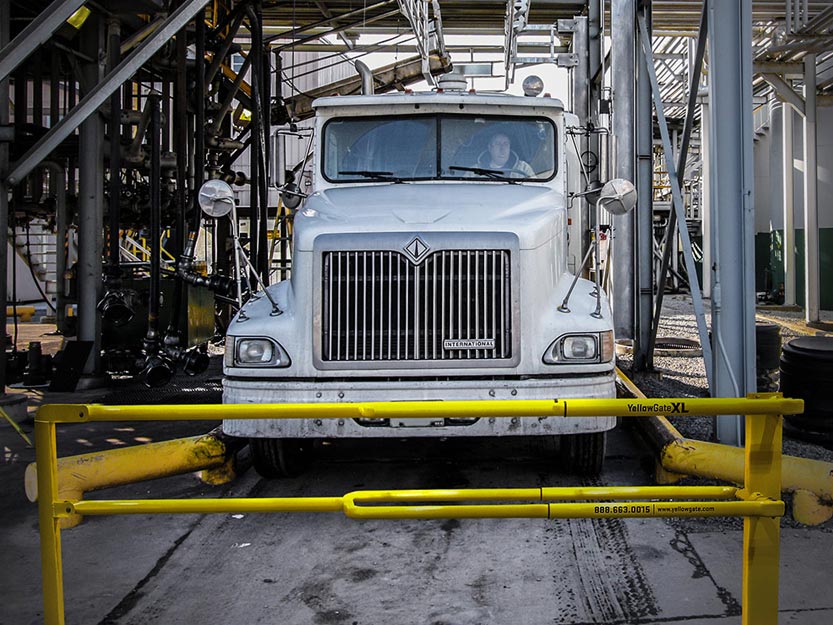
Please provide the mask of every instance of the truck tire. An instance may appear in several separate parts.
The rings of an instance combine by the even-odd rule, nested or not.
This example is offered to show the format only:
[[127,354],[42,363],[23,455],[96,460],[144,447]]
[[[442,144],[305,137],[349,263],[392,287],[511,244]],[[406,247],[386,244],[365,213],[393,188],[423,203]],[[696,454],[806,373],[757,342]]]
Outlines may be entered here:
[[310,443],[302,439],[283,439],[253,438],[249,440],[250,444],[253,465],[257,473],[262,477],[270,479],[275,478],[294,477],[302,473],[308,464]]
[[584,476],[598,476],[602,471],[606,448],[606,432],[595,432],[561,436],[561,460],[563,468],[567,473]]

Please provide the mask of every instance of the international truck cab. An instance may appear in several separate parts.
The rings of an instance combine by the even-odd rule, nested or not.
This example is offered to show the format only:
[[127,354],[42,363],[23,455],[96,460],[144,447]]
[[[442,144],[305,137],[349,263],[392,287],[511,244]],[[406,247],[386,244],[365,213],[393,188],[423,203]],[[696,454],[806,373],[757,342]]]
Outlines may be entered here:
[[[225,403],[298,403],[378,401],[603,398],[615,397],[613,323],[608,299],[591,280],[574,277],[581,264],[568,249],[571,228],[574,245],[580,235],[571,224],[569,180],[576,180],[577,158],[568,158],[564,109],[558,99],[458,92],[326,97],[315,101],[316,120],[311,192],[294,217],[291,278],[273,285],[244,304],[228,327],[224,365],[223,398]],[[419,418],[417,419],[336,419],[225,420],[223,427],[227,434],[250,439],[255,469],[267,477],[294,473],[298,461],[315,441],[344,438],[560,436],[560,456],[569,472],[599,473],[604,459],[606,432],[615,426],[615,417]]]

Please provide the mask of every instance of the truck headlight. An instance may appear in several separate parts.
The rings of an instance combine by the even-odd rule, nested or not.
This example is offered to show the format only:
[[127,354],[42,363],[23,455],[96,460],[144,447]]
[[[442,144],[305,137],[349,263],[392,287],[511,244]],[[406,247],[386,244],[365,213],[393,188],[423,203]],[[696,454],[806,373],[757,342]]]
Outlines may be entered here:
[[604,363],[612,360],[614,351],[613,335],[612,331],[598,333],[580,333],[564,335],[555,340],[547,349],[543,356],[544,363],[549,364],[580,363]]
[[273,340],[265,338],[228,338],[226,349],[226,365],[244,367],[288,367],[291,363],[289,356],[281,346]]

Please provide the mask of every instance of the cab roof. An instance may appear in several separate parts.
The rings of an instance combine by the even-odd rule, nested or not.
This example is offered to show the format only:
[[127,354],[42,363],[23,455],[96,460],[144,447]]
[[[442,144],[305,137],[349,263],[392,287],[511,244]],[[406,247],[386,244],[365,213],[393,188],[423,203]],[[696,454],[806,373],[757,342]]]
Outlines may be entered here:
[[388,94],[368,95],[332,96],[317,98],[312,104],[313,109],[324,109],[350,107],[385,107],[401,105],[407,106],[416,104],[425,105],[488,105],[554,109],[559,112],[565,109],[560,99],[549,97],[529,97],[498,93],[476,93],[455,90],[442,92],[397,92]]

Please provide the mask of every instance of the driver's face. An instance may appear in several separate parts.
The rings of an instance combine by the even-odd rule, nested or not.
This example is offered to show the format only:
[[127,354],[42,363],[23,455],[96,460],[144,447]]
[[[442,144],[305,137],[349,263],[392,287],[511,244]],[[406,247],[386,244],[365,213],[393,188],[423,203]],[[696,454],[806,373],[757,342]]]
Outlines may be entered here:
[[488,147],[493,166],[501,167],[506,164],[509,158],[511,150],[511,144],[509,139],[506,135],[500,134],[496,134],[491,140]]

